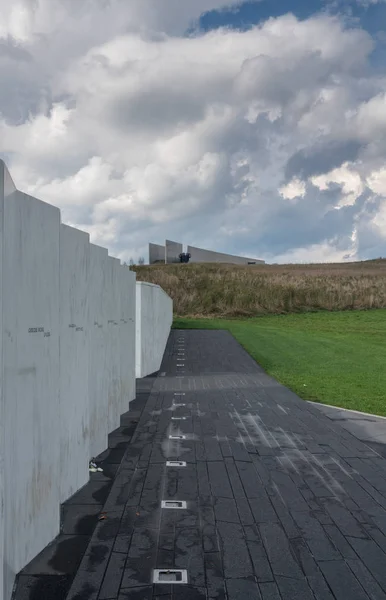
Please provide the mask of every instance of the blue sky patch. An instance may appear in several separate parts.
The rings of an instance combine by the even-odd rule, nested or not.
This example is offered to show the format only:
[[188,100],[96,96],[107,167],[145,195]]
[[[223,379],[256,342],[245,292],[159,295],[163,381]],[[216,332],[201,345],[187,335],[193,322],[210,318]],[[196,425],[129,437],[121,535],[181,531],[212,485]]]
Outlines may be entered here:
[[189,29],[188,35],[198,30],[204,32],[224,27],[245,31],[262,22],[272,17],[275,18],[290,13],[294,14],[299,20],[304,20],[316,14],[339,15],[345,18],[348,26],[359,27],[369,32],[376,42],[375,48],[371,56],[371,64],[374,69],[383,71],[386,60],[386,3],[381,0],[377,3],[367,5],[358,0],[267,0],[253,1],[249,0],[236,7],[210,11],[202,14],[196,26]]
[[246,30],[257,24],[266,20],[271,17],[277,17],[291,12],[300,20],[306,19],[317,13],[334,14],[341,14],[355,22],[373,35],[385,31],[386,17],[386,3],[380,2],[366,6],[355,0],[342,0],[338,1],[322,0],[262,0],[257,2],[253,1],[247,1],[237,7],[220,10],[215,10],[204,13],[199,19],[198,28],[203,31],[207,31],[222,27],[228,27],[242,30]]

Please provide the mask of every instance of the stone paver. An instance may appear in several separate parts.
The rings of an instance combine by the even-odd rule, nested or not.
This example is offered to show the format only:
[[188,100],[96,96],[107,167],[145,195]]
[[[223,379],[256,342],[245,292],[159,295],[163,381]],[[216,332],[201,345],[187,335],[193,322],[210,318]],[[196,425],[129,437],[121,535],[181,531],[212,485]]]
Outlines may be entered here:
[[[67,596],[67,600],[199,599],[328,600],[386,600],[386,461],[371,447],[316,406],[301,400],[266,374],[226,331],[172,331],[158,377],[144,379],[148,394],[136,431],[126,450],[114,481],[104,501],[108,519],[97,525]],[[152,584],[152,574],[154,569],[188,569],[188,584]],[[186,500],[188,509],[161,509],[161,500]],[[186,467],[166,467],[166,461],[186,461]],[[185,360],[176,359],[183,350]],[[356,432],[361,419],[356,419]]]
[[315,406],[330,419],[338,422],[345,429],[360,440],[364,442],[381,454],[382,456],[386,457],[386,418],[374,415],[363,413],[357,411],[344,409],[337,407],[320,404]]

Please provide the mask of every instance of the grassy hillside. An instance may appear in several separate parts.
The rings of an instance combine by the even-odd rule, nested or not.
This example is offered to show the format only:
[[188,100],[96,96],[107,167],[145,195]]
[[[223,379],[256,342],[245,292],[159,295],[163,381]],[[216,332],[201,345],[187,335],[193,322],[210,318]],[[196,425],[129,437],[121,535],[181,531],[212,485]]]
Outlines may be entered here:
[[217,264],[188,264],[136,266],[137,279],[158,284],[173,298],[175,315],[195,317],[248,317],[257,315],[326,310],[330,311],[378,308],[386,308],[386,259],[352,263],[297,265],[261,265],[241,266]]
[[359,311],[278,316],[272,315],[251,319],[202,319],[175,319],[174,328],[185,328],[228,329],[251,355],[270,375],[305,399],[386,416],[386,371],[384,367],[386,359],[386,344],[384,335],[386,320],[386,309],[375,311]]

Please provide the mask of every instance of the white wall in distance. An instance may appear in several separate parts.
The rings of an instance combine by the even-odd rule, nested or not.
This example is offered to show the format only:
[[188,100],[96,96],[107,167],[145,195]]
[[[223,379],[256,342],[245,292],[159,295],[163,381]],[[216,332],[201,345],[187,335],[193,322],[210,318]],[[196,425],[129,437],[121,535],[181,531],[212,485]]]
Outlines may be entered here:
[[246,265],[249,263],[264,264],[266,261],[258,259],[236,256],[227,254],[203,249],[191,246],[187,246],[187,252],[191,254],[190,262],[192,263],[196,262],[201,263],[226,263],[233,264]]
[[90,457],[94,457],[104,451],[107,446],[108,426],[108,406],[106,400],[108,393],[107,360],[109,355],[107,344],[108,327],[106,313],[106,309],[108,302],[109,290],[107,286],[107,270],[108,250],[90,243],[89,290],[89,378],[90,416]]
[[120,351],[121,363],[120,367],[121,379],[121,406],[120,413],[126,413],[129,409],[129,402],[135,398],[135,325],[136,279],[136,273],[130,270],[125,266],[121,266],[119,276],[122,283],[121,290],[120,345]]
[[89,324],[89,235],[66,225],[61,225],[60,230],[60,415],[61,435],[60,458],[60,502],[65,501],[89,480],[88,466],[90,457],[90,404],[95,401],[91,395],[89,404],[89,348],[88,344]]
[[165,240],[165,263],[169,264],[172,263],[179,263],[180,261],[179,255],[183,252],[183,247],[181,243],[173,242],[175,241]]
[[108,340],[110,351],[109,370],[110,374],[108,392],[108,430],[112,431],[118,427],[120,423],[121,390],[120,387],[120,373],[121,369],[120,358],[120,336],[119,332],[120,322],[120,291],[118,279],[118,269],[120,269],[120,260],[108,256],[108,269],[110,285],[108,320]]
[[165,246],[157,245],[158,244],[149,243],[149,264],[153,264],[157,262],[165,262]]
[[136,287],[136,375],[138,379],[146,376],[159,370],[169,334],[173,319],[173,303],[170,297],[159,286],[144,282],[137,282]]

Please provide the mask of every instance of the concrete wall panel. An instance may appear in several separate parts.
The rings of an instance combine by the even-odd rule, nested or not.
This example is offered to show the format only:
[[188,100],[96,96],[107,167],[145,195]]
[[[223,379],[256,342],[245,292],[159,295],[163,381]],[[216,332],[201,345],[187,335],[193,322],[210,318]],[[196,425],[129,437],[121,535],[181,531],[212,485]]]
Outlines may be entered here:
[[173,304],[171,299],[159,286],[144,282],[137,282],[136,286],[136,375],[139,379],[159,370],[169,334],[173,319]]
[[59,245],[60,211],[56,208],[17,191],[4,204],[3,257],[3,352],[5,405],[4,420],[5,468],[5,534],[4,563],[7,568],[4,597],[9,599],[14,576],[23,567],[55,537],[59,531],[60,424],[59,410]]
[[206,263],[227,263],[234,264],[245,265],[249,263],[264,264],[265,261],[258,259],[237,256],[206,250],[191,246],[187,246],[187,252],[191,254],[190,262]]
[[107,269],[108,251],[90,243],[89,292],[89,387],[90,409],[90,457],[94,457],[104,451],[107,446],[108,426],[108,408],[107,399],[108,395],[107,360],[109,355],[108,338],[108,332],[109,328],[106,315],[106,309],[110,292],[107,285]]
[[108,303],[109,308],[108,317],[108,340],[110,352],[109,359],[109,376],[108,399],[108,431],[110,432],[119,427],[120,423],[121,392],[120,385],[120,369],[121,365],[120,354],[120,336],[119,332],[120,324],[120,305],[121,301],[119,283],[118,283],[120,264],[119,259],[108,256],[108,272],[110,284],[108,287],[110,291]]
[[3,367],[3,292],[3,254],[4,232],[4,202],[8,202],[12,201],[12,196],[16,193],[16,189],[8,171],[4,163],[0,159],[0,597],[4,597],[12,589],[14,573],[3,560],[4,555],[5,517],[6,519],[5,508],[5,441],[5,395],[3,392],[4,376]]
[[141,378],[142,366],[142,349],[142,319],[142,292],[140,284],[142,282],[136,282],[136,307],[135,330],[136,334],[135,353],[135,364],[136,378]]
[[133,399],[136,397],[136,384],[135,380],[136,376],[136,272],[129,272],[129,289],[130,291],[129,300],[127,304],[127,310],[129,321],[129,335],[130,343],[128,347],[129,355],[129,360],[128,365],[130,372],[130,386],[129,397]]
[[135,318],[136,272],[130,271],[126,266],[121,266],[120,279],[122,283],[121,294],[121,332],[120,339],[121,347],[120,351],[121,357],[121,414],[129,410],[129,402],[135,398],[135,329],[134,331]]
[[165,244],[165,261],[167,264],[174,263],[180,263],[179,255],[183,252],[183,247],[181,243],[174,242],[166,239]]
[[119,390],[120,394],[119,411],[119,415],[127,411],[129,402],[127,401],[126,411],[124,407],[125,403],[126,392],[125,385],[126,381],[125,376],[125,369],[127,357],[125,355],[125,349],[128,329],[127,326],[126,319],[124,318],[127,299],[126,297],[127,287],[127,279],[125,279],[126,272],[124,266],[119,266],[118,276],[117,276],[119,299],[118,331],[119,339],[118,338],[119,346],[118,357],[119,361],[118,365],[119,379]]
[[[71,496],[89,480],[90,441],[89,377],[89,348],[88,344],[89,326],[89,235],[66,225],[61,225],[60,232],[60,415],[61,435],[60,458],[60,497],[61,503]],[[94,398],[90,395],[90,400],[94,403]]]
[[157,245],[158,244],[149,243],[149,264],[153,264],[157,262],[165,262],[165,246]]
[[135,397],[136,345],[136,317],[140,318],[139,372],[146,374],[159,369],[172,319],[172,300],[157,286],[139,284],[140,312],[136,311],[136,275],[102,249],[89,243],[87,234],[61,224],[59,209],[20,192],[15,188],[4,164],[0,162],[0,600],[10,600],[16,574],[60,533],[60,503],[74,493],[88,480],[88,460],[107,448],[107,434],[119,426],[121,414],[127,411],[130,400]]

